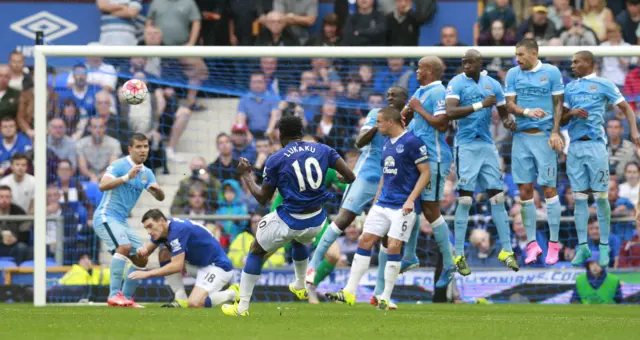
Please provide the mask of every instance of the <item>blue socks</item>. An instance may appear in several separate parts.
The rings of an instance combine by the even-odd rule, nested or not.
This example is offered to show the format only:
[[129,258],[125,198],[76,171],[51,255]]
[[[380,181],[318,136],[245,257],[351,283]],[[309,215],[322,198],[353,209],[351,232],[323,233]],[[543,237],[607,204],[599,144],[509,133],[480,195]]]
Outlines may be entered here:
[[403,259],[407,261],[412,261],[416,256],[416,251],[419,233],[420,231],[420,216],[416,216],[416,221],[412,230],[409,240],[405,243],[403,253]]
[[124,256],[117,253],[113,255],[111,264],[110,269],[110,292],[109,297],[114,296],[120,291],[121,291],[123,279],[124,270],[128,260],[125,256]]
[[[513,252],[512,248],[510,234],[510,226],[508,218],[507,212],[504,205],[504,193],[499,193],[490,199],[491,205],[491,212],[493,221],[497,229],[499,238],[502,248],[506,252]],[[456,252],[457,250],[457,244],[458,240],[456,234]]]
[[611,208],[607,197],[608,193],[604,192],[605,193],[595,193],[596,197],[597,212],[597,216],[599,224],[600,234],[600,244],[608,244],[609,242],[610,229],[611,217]]
[[588,195],[583,193],[575,193],[574,196],[575,201],[574,212],[575,225],[579,244],[585,244],[587,241],[587,229],[589,216],[588,203]]
[[252,253],[250,252],[246,259],[245,264],[243,271],[248,274],[257,275],[259,276],[261,273],[263,262],[263,257]]
[[128,299],[131,299],[135,292],[139,284],[140,280],[136,279],[136,280],[128,278],[128,275],[133,272],[137,270],[141,270],[143,269],[139,268],[132,264],[133,265],[130,265],[124,277],[124,282],[122,288],[122,292],[124,296]]
[[384,274],[386,265],[388,259],[387,250],[380,244],[380,249],[378,255],[378,266],[376,282],[375,288],[373,294],[375,296],[381,295],[384,290],[385,284],[385,278]]
[[330,246],[333,244],[342,233],[342,231],[338,228],[336,224],[332,222],[328,228],[325,231],[320,241],[317,246],[312,258],[310,265],[314,269],[318,268]]
[[449,237],[449,231],[448,226],[446,222],[441,215],[436,221],[432,222],[432,226],[434,231],[434,236],[443,257],[443,263],[445,268],[453,267],[453,256],[451,250],[451,245]]
[[292,257],[293,261],[303,261],[308,259],[309,255],[309,251],[308,247],[301,243],[294,241],[291,242],[292,253]]
[[550,230],[550,242],[558,242],[560,225],[561,210],[562,210],[558,195],[550,198],[545,199],[548,217],[548,222]]
[[469,216],[469,212],[472,204],[472,198],[467,196],[463,196],[458,198],[458,204],[456,208],[454,224],[455,229],[455,246],[456,256],[464,256],[464,247],[468,225]]
[[527,241],[530,242],[536,241],[536,208],[534,204],[534,200],[532,198],[531,200],[521,201],[522,208],[521,213],[523,222],[527,236]]

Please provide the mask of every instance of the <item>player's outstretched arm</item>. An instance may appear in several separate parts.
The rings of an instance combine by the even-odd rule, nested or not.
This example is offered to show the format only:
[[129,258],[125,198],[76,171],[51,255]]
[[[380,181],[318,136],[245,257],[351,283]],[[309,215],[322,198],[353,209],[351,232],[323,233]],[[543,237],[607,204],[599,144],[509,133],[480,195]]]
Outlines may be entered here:
[[264,183],[262,186],[258,186],[254,179],[252,175],[252,167],[250,162],[245,158],[240,158],[240,162],[237,169],[238,173],[242,174],[242,179],[245,183],[249,189],[252,194],[261,205],[265,205],[272,198],[275,192],[276,187],[272,185]]
[[358,148],[362,148],[370,143],[376,135],[377,131],[378,131],[376,126],[373,127],[368,129],[362,129],[356,139],[356,147]]
[[335,169],[338,173],[339,174],[338,178],[341,182],[349,184],[355,181],[356,177],[352,170],[351,169],[344,160],[341,157],[336,160],[335,167]]
[[447,132],[449,120],[446,114],[443,114],[435,116],[425,110],[422,104],[419,99],[414,97],[410,100],[408,105],[412,111],[416,112],[426,120],[428,124],[432,126],[441,132]]
[[415,206],[415,200],[419,198],[425,187],[429,184],[431,175],[429,164],[425,162],[416,165],[420,173],[420,175],[412,191],[407,200],[403,206],[403,213],[406,214],[412,212]]
[[630,128],[630,132],[631,138],[636,145],[636,146],[640,147],[640,138],[636,122],[636,117],[632,109],[626,101],[623,101],[617,104],[618,108],[624,113],[627,121]]
[[154,243],[151,243],[147,242],[141,247],[136,250],[136,252],[139,256],[146,257],[153,253],[157,248],[159,246]]
[[148,186],[147,190],[153,195],[155,199],[159,201],[163,201],[165,197],[165,195],[163,191],[160,186],[156,183],[153,183]]
[[142,164],[132,167],[128,172],[128,173],[119,177],[115,177],[109,170],[105,174],[101,179],[99,185],[99,191],[105,191],[112,190],[127,182],[131,179],[135,178],[140,172],[143,168]]
[[128,275],[130,279],[144,279],[152,277],[163,277],[172,274],[180,272],[184,268],[185,252],[181,253],[171,257],[171,262],[164,266],[148,271],[135,271]]

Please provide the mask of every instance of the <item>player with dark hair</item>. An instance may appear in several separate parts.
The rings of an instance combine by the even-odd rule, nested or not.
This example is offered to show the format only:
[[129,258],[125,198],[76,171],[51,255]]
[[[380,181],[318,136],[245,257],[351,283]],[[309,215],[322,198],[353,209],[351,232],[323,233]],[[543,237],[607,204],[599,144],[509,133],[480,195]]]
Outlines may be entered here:
[[524,39],[516,45],[516,58],[519,65],[510,69],[507,73],[505,83],[505,92],[507,111],[514,114],[517,128],[513,135],[512,152],[512,172],[514,181],[518,186],[520,192],[521,212],[528,240],[525,264],[532,264],[543,252],[536,240],[536,209],[534,203],[534,181],[542,187],[547,207],[550,238],[545,262],[551,265],[557,262],[561,247],[558,242],[560,223],[561,207],[556,186],[558,167],[558,152],[563,149],[563,141],[559,133],[560,123],[563,112],[562,108],[564,89],[561,73],[557,67],[550,64],[542,63],[538,58],[538,45],[534,39]]
[[252,175],[252,166],[246,158],[241,158],[237,171],[242,174],[242,179],[258,202],[263,205],[270,201],[277,188],[283,199],[283,203],[273,212],[265,216],[261,220],[242,273],[240,287],[240,301],[231,305],[223,305],[222,310],[225,315],[236,316],[247,316],[251,297],[255,286],[259,280],[265,255],[275,251],[287,243],[291,242],[296,281],[289,285],[289,289],[300,299],[307,299],[308,292],[305,286],[305,275],[307,268],[309,252],[306,244],[310,244],[323,228],[327,215],[322,205],[334,196],[326,188],[324,178],[328,168],[336,169],[343,182],[352,183],[355,179],[355,175],[334,149],[322,144],[302,141],[303,133],[303,123],[300,117],[288,116],[280,119],[278,125],[283,148],[269,157],[265,164],[262,187],[257,185]]
[[387,260],[383,275],[385,283],[384,290],[378,300],[378,309],[388,310],[392,292],[400,272],[401,250],[404,242],[408,241],[416,220],[416,201],[430,180],[431,174],[428,163],[427,148],[421,140],[405,130],[400,112],[394,108],[386,107],[379,111],[376,125],[381,135],[388,137],[383,147],[383,175],[379,184],[380,195],[376,203],[371,209],[365,221],[363,234],[358,243],[358,247],[352,263],[349,279],[345,288],[338,292],[325,294],[328,299],[354,305],[359,282],[370,266],[372,247],[383,237],[388,236],[387,245]]
[[[110,274],[110,293],[107,301],[110,306],[131,307],[140,307],[131,299],[139,283],[137,279],[128,278],[129,273],[146,267],[148,257],[137,254],[136,250],[143,245],[135,231],[128,226],[127,219],[143,190],[147,190],[159,201],[164,200],[164,193],[156,181],[153,171],[143,165],[149,154],[149,141],[145,135],[140,133],[135,133],[130,139],[128,148],[129,156],[116,160],[107,169],[99,184],[99,189],[105,193],[94,213],[93,225],[96,235],[105,242],[109,250],[113,255]],[[132,263],[126,275],[124,271],[129,259]]]
[[563,121],[569,123],[568,129],[570,140],[567,156],[567,172],[575,200],[574,211],[575,223],[579,244],[576,248],[576,254],[571,263],[575,266],[580,266],[592,256],[587,241],[587,229],[589,217],[589,208],[588,203],[589,193],[593,193],[596,202],[598,223],[600,228],[599,259],[598,263],[603,267],[608,267],[610,261],[608,243],[610,230],[611,208],[608,198],[609,184],[609,164],[604,116],[609,105],[616,105],[625,115],[629,124],[631,137],[636,146],[640,147],[640,140],[634,112],[621,94],[617,86],[607,79],[597,76],[594,72],[594,57],[591,51],[579,51],[572,58],[572,70],[577,78],[566,86],[564,98],[565,111]]
[[164,245],[171,253],[171,260],[169,264],[149,271],[137,270],[128,275],[128,279],[145,279],[153,277],[164,277],[182,271],[186,263],[197,268],[196,281],[188,299],[188,307],[192,308],[213,307],[226,302],[236,300],[239,296],[239,287],[236,283],[224,291],[220,291],[227,285],[233,277],[233,267],[225,252],[211,232],[205,227],[190,220],[175,218],[168,220],[159,209],[151,209],[144,214],[141,220],[145,229],[151,237],[151,242],[137,249],[137,253],[143,257],[147,257],[160,245]]
[[503,190],[504,185],[498,152],[491,135],[490,127],[492,116],[492,108],[496,106],[504,127],[512,131],[518,128],[506,109],[502,87],[498,81],[482,73],[482,56],[476,49],[469,49],[462,59],[463,73],[457,75],[448,84],[446,98],[446,107],[447,115],[450,120],[457,120],[457,130],[455,138],[455,166],[458,180],[457,189],[459,194],[455,217],[455,245],[456,255],[454,261],[460,274],[467,276],[472,272],[466,262],[464,246],[469,219],[469,211],[473,202],[473,196],[477,185],[488,192],[493,222],[496,226],[502,249],[497,257],[515,272],[519,269],[511,244],[510,229]]

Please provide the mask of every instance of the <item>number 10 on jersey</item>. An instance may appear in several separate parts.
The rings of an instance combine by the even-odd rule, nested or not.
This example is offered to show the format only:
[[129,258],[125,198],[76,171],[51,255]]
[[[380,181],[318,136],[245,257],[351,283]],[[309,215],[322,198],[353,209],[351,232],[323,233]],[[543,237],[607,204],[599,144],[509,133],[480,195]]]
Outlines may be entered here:
[[[320,164],[315,158],[307,158],[304,163],[304,167],[306,178],[306,182],[299,162],[297,159],[292,165],[296,175],[299,186],[299,191],[302,192],[307,189],[307,183],[313,190],[318,189],[321,185],[323,180],[323,176]],[[313,175],[312,168],[315,168],[316,173],[318,177],[315,181]]]

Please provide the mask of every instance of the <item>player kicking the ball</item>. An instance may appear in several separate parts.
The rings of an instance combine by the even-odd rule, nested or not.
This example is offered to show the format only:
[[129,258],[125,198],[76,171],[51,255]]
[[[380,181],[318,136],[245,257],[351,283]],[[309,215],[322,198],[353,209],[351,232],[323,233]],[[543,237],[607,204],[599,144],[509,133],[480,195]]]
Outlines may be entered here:
[[455,164],[458,180],[458,203],[455,215],[455,244],[456,256],[454,261],[460,274],[468,276],[471,272],[464,255],[464,243],[468,225],[469,213],[477,183],[482,190],[486,190],[490,198],[492,219],[496,226],[502,249],[497,258],[514,271],[520,270],[511,245],[510,229],[507,212],[504,205],[503,179],[498,152],[492,138],[490,129],[492,108],[495,104],[505,128],[514,131],[517,126],[506,110],[504,95],[500,83],[491,77],[481,74],[482,56],[477,50],[472,49],[467,51],[462,59],[463,73],[457,75],[448,84],[446,98],[446,111],[449,119],[458,121],[455,139]]
[[190,265],[197,267],[196,283],[188,299],[188,307],[193,308],[209,307],[216,306],[225,302],[236,300],[239,296],[239,287],[236,283],[224,291],[220,291],[233,277],[233,265],[218,242],[208,229],[191,221],[176,218],[168,220],[159,209],[152,209],[143,214],[142,221],[145,229],[151,237],[152,243],[147,243],[137,251],[139,255],[146,257],[162,244],[171,252],[171,262],[159,268],[148,271],[136,271],[129,274],[128,278],[137,280],[155,277],[162,277],[181,272],[186,262]]
[[334,196],[326,189],[324,176],[329,168],[335,169],[341,176],[343,182],[352,183],[356,177],[346,163],[335,150],[323,144],[302,141],[303,125],[301,118],[294,116],[282,117],[278,123],[283,148],[269,157],[265,164],[263,183],[261,187],[256,184],[252,174],[252,167],[248,160],[241,158],[238,170],[252,194],[260,204],[264,205],[272,198],[276,189],[282,195],[283,203],[273,212],[263,217],[259,223],[256,238],[252,245],[241,276],[240,291],[240,301],[231,305],[223,305],[222,310],[225,315],[236,316],[248,316],[249,303],[255,286],[259,280],[265,255],[275,251],[287,243],[291,242],[296,281],[289,285],[289,289],[300,299],[307,299],[308,293],[305,282],[309,253],[308,247],[304,244],[310,244],[323,228],[327,215],[322,205]]
[[575,200],[574,212],[576,229],[579,243],[572,264],[579,267],[592,255],[587,243],[587,228],[589,216],[588,201],[589,192],[593,193],[596,203],[598,220],[600,229],[599,264],[603,267],[608,267],[610,262],[608,241],[610,230],[611,208],[608,198],[609,184],[609,161],[606,147],[607,141],[604,126],[604,116],[609,105],[614,104],[624,113],[629,124],[632,140],[640,147],[640,141],[634,113],[616,86],[609,80],[597,76],[594,72],[594,55],[588,51],[580,51],[573,56],[572,69],[577,79],[568,84],[565,89],[564,104],[566,111],[562,121],[569,121],[569,131],[570,142],[567,154],[567,171]]
[[362,277],[369,267],[371,258],[372,248],[382,237],[388,236],[387,247],[387,261],[384,271],[385,288],[382,294],[378,299],[378,309],[388,310],[390,298],[400,271],[401,251],[403,243],[408,241],[416,219],[415,209],[417,200],[428,183],[431,175],[428,162],[427,148],[422,141],[409,132],[405,131],[400,112],[393,108],[387,107],[380,110],[377,117],[377,127],[380,134],[389,137],[384,144],[382,156],[383,174],[379,185],[380,195],[376,203],[371,209],[364,223],[363,235],[359,240],[358,247],[352,263],[350,275],[346,287],[339,292],[326,294],[327,298],[333,301],[339,301],[351,305],[355,305],[357,288]]
[[[143,190],[147,190],[159,201],[164,200],[165,195],[157,183],[153,172],[143,165],[149,155],[149,141],[145,135],[140,133],[135,133],[131,138],[128,146],[129,156],[117,160],[108,167],[99,184],[99,189],[105,193],[95,211],[93,222],[95,233],[106,245],[113,256],[110,269],[110,292],[107,302],[110,306],[131,307],[142,307],[133,301],[132,297],[138,285],[139,280],[127,277],[129,273],[146,267],[148,258],[135,252],[143,245],[136,232],[127,225],[127,219],[131,210],[135,205]],[[124,271],[129,258],[133,264],[125,275]]]

